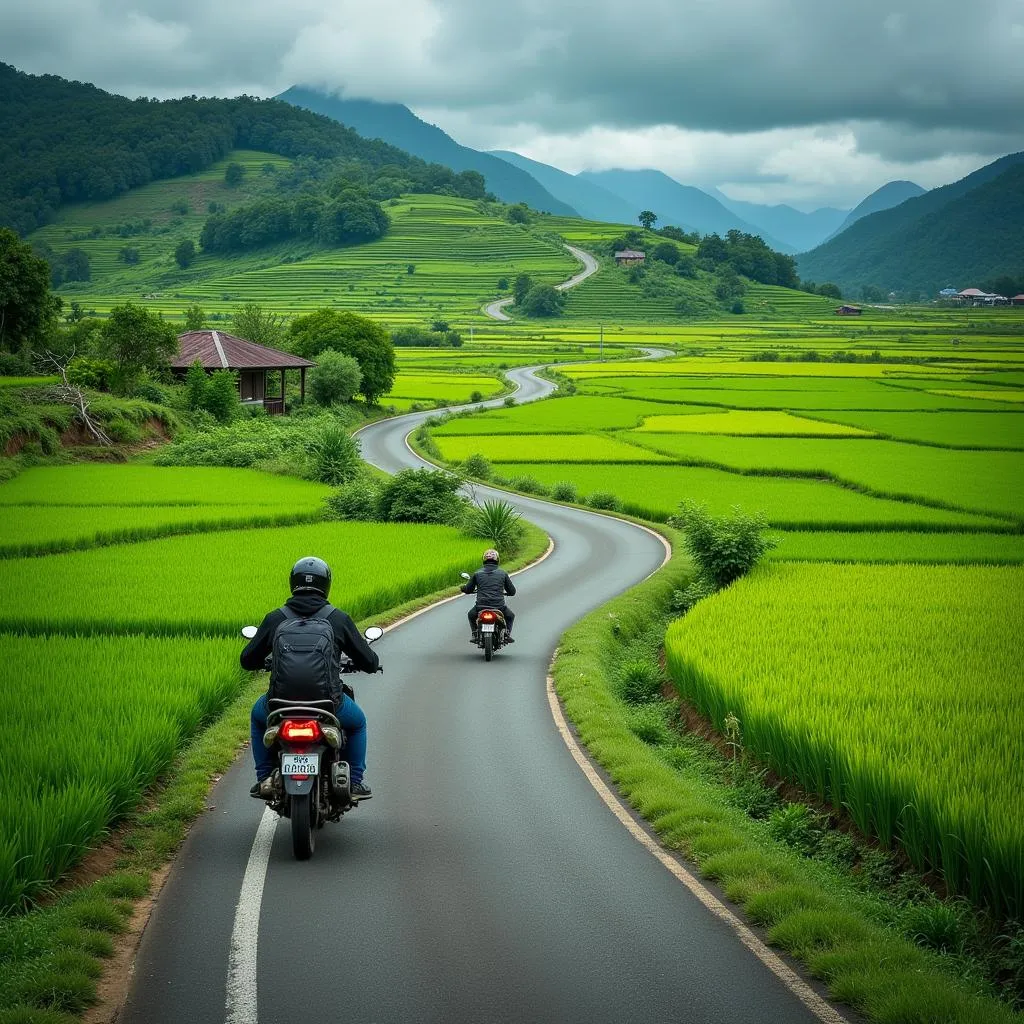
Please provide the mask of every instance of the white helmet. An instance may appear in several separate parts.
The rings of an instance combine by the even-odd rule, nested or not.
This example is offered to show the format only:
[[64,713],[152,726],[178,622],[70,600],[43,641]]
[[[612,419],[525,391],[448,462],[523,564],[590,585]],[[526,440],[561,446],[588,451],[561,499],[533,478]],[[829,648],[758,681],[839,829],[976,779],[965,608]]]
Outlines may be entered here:
[[497,550],[490,548],[483,553],[483,562],[492,562],[496,564],[499,562],[499,555]]

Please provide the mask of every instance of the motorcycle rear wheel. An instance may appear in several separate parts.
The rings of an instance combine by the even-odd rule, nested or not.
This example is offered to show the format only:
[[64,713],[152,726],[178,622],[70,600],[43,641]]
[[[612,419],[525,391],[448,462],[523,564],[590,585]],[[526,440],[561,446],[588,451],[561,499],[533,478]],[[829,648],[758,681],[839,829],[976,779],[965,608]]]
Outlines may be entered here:
[[487,662],[491,661],[493,653],[493,638],[492,634],[485,634],[484,639],[484,657]]
[[314,798],[314,793],[298,795],[292,795],[290,805],[290,815],[293,851],[294,857],[298,860],[308,860],[312,855],[315,848],[315,838],[316,824],[314,820],[316,813],[316,802]]

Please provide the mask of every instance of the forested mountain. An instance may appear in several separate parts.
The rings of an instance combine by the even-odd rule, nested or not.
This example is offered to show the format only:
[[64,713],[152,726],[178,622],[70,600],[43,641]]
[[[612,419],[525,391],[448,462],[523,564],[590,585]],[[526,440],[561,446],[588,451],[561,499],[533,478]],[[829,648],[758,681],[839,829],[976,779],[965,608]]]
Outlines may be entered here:
[[865,287],[928,295],[947,285],[963,288],[1005,274],[1019,274],[1024,264],[1024,152],[1006,156],[954,183],[930,191],[890,209],[866,216],[826,243],[797,260],[801,278],[834,281],[850,295]]
[[769,205],[733,200],[714,187],[702,187],[704,191],[734,213],[765,233],[790,247],[793,252],[804,252],[820,244],[834,233],[847,216],[849,211],[831,207],[822,207],[806,213],[786,204]]
[[313,111],[348,126],[367,138],[383,140],[429,162],[439,163],[459,171],[474,170],[483,175],[488,190],[505,202],[514,203],[522,202],[535,209],[567,216],[576,216],[578,212],[568,204],[561,202],[526,172],[494,156],[460,145],[441,129],[418,118],[405,105],[364,100],[351,100],[296,86],[281,94],[278,98],[297,107]]
[[900,205],[908,199],[915,198],[925,193],[925,189],[910,181],[899,180],[885,184],[870,194],[853,209],[833,233],[837,235],[866,216]]
[[634,208],[632,203],[583,177],[569,173],[510,151],[494,150],[491,154],[529,173],[557,198],[575,208],[582,217],[594,220],[625,224],[637,224],[637,216],[643,207]]
[[0,224],[24,234],[44,224],[63,202],[109,199],[148,182],[203,170],[235,148],[246,148],[285,156],[346,161],[414,183],[419,191],[445,190],[462,195],[483,194],[480,178],[455,175],[447,168],[432,166],[385,142],[367,140],[333,120],[283,102],[243,97],[228,99],[129,100],[89,85],[52,76],[32,76],[0,63]]
[[790,248],[736,215],[715,199],[696,187],[683,185],[660,171],[651,169],[637,170],[614,169],[599,172],[589,171],[581,172],[578,177],[619,195],[639,211],[649,209],[657,214],[659,225],[669,224],[704,234],[717,233],[723,235],[733,229],[746,233],[762,236],[769,245],[778,250],[790,252]]

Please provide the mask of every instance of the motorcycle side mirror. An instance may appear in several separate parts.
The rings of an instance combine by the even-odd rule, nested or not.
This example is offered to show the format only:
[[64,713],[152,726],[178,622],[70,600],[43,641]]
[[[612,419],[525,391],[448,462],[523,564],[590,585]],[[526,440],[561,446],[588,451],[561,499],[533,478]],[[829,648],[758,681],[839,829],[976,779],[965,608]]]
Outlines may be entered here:
[[383,628],[376,626],[369,626],[364,633],[364,636],[368,642],[372,643],[381,638],[384,634]]
[[461,577],[467,580],[472,579],[471,574],[465,572],[461,572]]
[[241,633],[244,638],[249,639],[253,639],[258,631],[258,627],[251,625],[247,625],[242,628]]

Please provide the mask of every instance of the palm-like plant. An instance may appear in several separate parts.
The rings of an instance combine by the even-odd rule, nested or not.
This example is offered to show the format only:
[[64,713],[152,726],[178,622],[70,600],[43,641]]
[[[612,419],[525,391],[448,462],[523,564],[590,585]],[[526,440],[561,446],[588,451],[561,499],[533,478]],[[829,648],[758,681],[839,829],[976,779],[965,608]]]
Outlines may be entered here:
[[471,535],[488,540],[503,554],[511,553],[517,548],[523,532],[520,514],[512,504],[499,500],[488,500],[473,509],[468,518],[467,529]]

